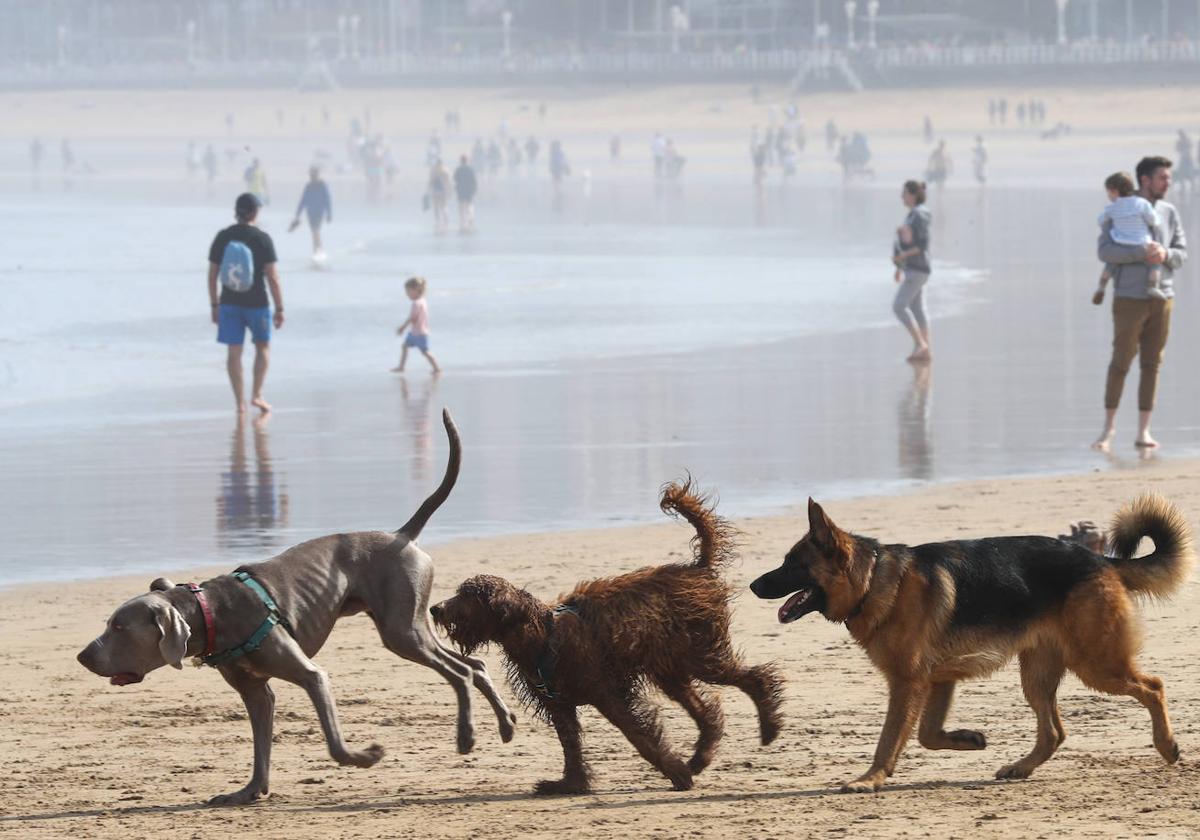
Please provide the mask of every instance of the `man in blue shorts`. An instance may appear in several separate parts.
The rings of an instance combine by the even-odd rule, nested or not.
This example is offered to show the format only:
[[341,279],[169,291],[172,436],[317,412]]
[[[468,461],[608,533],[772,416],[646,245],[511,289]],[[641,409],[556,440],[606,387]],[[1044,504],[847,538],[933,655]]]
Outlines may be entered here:
[[273,320],[275,328],[283,328],[284,310],[276,264],[276,254],[271,237],[255,225],[261,202],[253,193],[244,193],[237,198],[234,209],[237,223],[219,232],[212,243],[209,254],[208,289],[213,323],[218,325],[217,341],[227,346],[227,369],[239,414],[246,412],[242,366],[242,351],[248,327],[256,349],[251,404],[265,414],[272,408],[263,398],[262,389],[268,366],[272,319],[267,294],[267,285],[275,305]]

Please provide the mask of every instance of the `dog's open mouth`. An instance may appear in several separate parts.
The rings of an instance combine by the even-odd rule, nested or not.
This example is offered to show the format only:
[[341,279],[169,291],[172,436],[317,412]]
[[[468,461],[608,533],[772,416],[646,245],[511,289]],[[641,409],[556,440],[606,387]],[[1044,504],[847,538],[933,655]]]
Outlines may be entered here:
[[778,610],[778,619],[781,624],[791,623],[811,612],[821,610],[824,606],[824,593],[818,588],[802,589],[791,595]]
[[121,672],[110,677],[110,684],[120,686],[139,683],[143,680],[144,676],[131,672]]

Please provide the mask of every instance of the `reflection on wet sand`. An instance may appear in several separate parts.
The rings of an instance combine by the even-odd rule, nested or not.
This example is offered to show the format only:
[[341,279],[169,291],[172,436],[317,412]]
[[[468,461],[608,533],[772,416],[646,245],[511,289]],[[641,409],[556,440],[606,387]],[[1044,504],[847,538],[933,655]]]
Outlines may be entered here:
[[908,479],[927,480],[933,476],[933,445],[930,424],[930,405],[932,370],[931,364],[911,364],[913,379],[901,392],[897,405],[898,463],[901,475]]
[[432,464],[433,404],[433,397],[436,392],[438,378],[432,375],[417,386],[410,386],[406,378],[400,378],[401,395],[404,408],[402,413],[405,423],[405,431],[412,442],[411,473],[414,482],[422,482],[430,473]]
[[289,500],[287,493],[277,487],[269,448],[268,415],[258,416],[252,423],[254,454],[253,472],[247,466],[245,419],[239,416],[230,440],[229,470],[221,474],[221,491],[216,498],[217,526],[217,543],[222,550],[269,547],[274,543],[276,528],[285,528],[288,522]]

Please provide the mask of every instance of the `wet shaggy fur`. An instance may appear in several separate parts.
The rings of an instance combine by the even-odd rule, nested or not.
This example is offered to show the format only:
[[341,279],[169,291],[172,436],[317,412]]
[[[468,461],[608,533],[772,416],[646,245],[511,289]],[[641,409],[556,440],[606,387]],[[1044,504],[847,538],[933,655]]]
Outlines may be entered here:
[[[625,735],[641,755],[668,778],[676,790],[691,789],[694,775],[708,766],[723,734],[724,720],[719,699],[698,684],[734,685],[751,696],[758,712],[762,744],[772,743],[779,731],[782,682],[773,665],[744,667],[729,638],[729,590],[721,571],[733,554],[732,532],[688,483],[667,485],[661,496],[662,511],[683,516],[696,530],[693,562],[646,568],[619,576],[584,583],[558,601],[574,611],[558,611],[499,577],[483,575],[465,581],[453,597],[431,609],[434,619],[466,653],[493,641],[503,648],[512,684],[525,703],[555,727],[565,752],[563,778],[539,782],[535,790],[546,795],[589,792],[590,773],[582,753],[582,734],[577,714],[578,706],[592,705]],[[656,709],[645,698],[646,687],[653,686],[684,707],[700,730],[692,757],[685,762],[666,744]]]
[[[999,768],[997,778],[1024,779],[1053,755],[1066,736],[1056,700],[1057,687],[1068,669],[1094,690],[1134,697],[1150,711],[1155,748],[1169,764],[1181,755],[1171,729],[1162,680],[1139,672],[1134,660],[1141,642],[1133,601],[1137,597],[1165,598],[1185,581],[1194,558],[1191,532],[1181,512],[1160,496],[1148,494],[1117,513],[1110,531],[1110,556],[1099,555],[1072,541],[1038,536],[986,538],[915,546],[887,545],[840,530],[817,504],[809,499],[809,533],[787,553],[783,565],[755,580],[750,589],[762,599],[790,596],[779,609],[779,621],[789,623],[812,611],[845,625],[889,683],[889,708],[873,763],[866,773],[843,787],[844,792],[877,791],[889,776],[915,725],[921,745],[930,749],[984,749],[987,741],[981,731],[944,729],[957,681],[990,674],[1018,655],[1024,692],[1037,717],[1037,741],[1028,756]],[[1139,558],[1133,555],[1142,539],[1152,539],[1155,551]]]

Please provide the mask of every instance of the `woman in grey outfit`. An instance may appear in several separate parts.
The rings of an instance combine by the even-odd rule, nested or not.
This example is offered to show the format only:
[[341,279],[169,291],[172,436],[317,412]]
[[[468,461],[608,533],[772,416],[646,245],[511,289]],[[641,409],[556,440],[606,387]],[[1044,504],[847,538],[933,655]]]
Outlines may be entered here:
[[913,352],[906,358],[912,362],[926,362],[931,359],[930,334],[923,298],[923,291],[931,270],[928,256],[931,213],[925,205],[926,189],[924,182],[908,180],[902,188],[902,201],[909,211],[904,223],[898,228],[893,250],[893,262],[896,267],[895,280],[899,285],[893,304],[894,313],[911,335],[914,343]]

